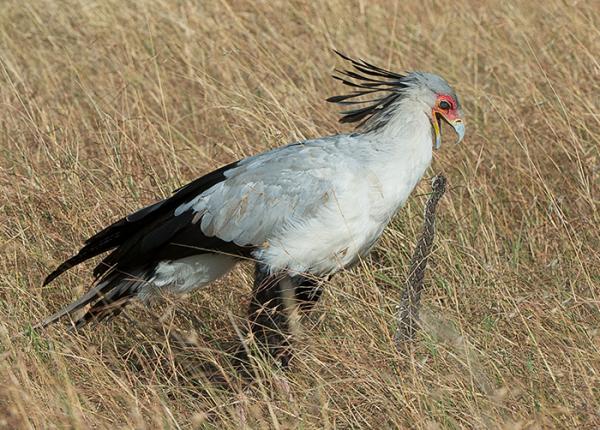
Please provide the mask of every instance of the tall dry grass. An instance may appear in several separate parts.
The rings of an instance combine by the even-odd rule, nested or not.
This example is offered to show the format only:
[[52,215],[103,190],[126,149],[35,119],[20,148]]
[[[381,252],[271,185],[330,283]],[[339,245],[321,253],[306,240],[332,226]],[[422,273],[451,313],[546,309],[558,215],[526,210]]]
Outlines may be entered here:
[[[0,284],[0,426],[8,428],[595,428],[600,427],[600,223],[598,190],[600,171],[600,4],[596,1],[549,0],[544,2],[456,1],[230,1],[4,0],[0,8],[0,186],[2,190]],[[233,392],[208,384],[197,368],[204,362],[219,361],[223,341],[235,335],[232,322],[243,316],[251,274],[241,268],[225,280],[186,299],[134,310],[114,321],[69,335],[60,324],[43,333],[16,334],[84,292],[90,282],[89,263],[46,288],[39,287],[44,276],[96,230],[131,210],[168,195],[172,189],[224,163],[294,140],[349,130],[336,123],[336,109],[322,100],[343,90],[329,76],[337,62],[332,47],[394,69],[435,71],[447,78],[461,95],[468,122],[468,136],[461,146],[443,145],[427,175],[444,171],[451,185],[439,208],[436,246],[428,274],[423,309],[426,327],[412,347],[400,354],[394,349],[392,318],[420,226],[428,181],[424,181],[368,260],[360,267],[331,280],[321,303],[296,333],[296,358],[289,373],[259,366],[258,384]]]

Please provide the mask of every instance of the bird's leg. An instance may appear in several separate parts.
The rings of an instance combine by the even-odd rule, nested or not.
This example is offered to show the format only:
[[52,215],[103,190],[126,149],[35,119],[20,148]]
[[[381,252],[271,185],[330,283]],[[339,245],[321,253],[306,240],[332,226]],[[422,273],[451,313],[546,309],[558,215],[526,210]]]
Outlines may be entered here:
[[[292,356],[289,343],[290,333],[290,312],[292,306],[297,306],[304,311],[310,311],[318,301],[322,293],[321,283],[324,279],[297,276],[291,277],[282,273],[270,274],[267,267],[259,263],[256,266],[253,293],[248,310],[250,330],[257,346],[263,351],[267,352],[280,363],[283,367],[287,367]],[[247,348],[239,348],[235,355],[242,366],[248,366]]]
[[249,307],[249,314],[250,330],[258,347],[266,351],[277,360],[281,360],[281,364],[285,367],[289,361],[289,315],[287,294],[291,294],[292,285],[288,276],[281,274],[269,274],[268,268],[258,262],[256,270],[253,295]]
[[321,297],[323,290],[321,286],[323,279],[305,277],[300,275],[294,277],[292,280],[295,286],[294,294],[296,302],[301,310],[307,312],[311,311]]

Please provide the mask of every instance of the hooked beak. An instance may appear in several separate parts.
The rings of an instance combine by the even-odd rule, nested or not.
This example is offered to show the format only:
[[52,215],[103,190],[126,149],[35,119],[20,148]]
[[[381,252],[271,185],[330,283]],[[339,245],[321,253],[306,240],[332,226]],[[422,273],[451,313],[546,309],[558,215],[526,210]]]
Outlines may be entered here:
[[439,149],[441,145],[441,121],[442,119],[448,124],[452,126],[454,130],[457,135],[457,139],[456,144],[460,143],[463,139],[465,134],[465,129],[464,122],[461,117],[457,117],[450,119],[445,116],[439,111],[435,110],[433,113],[432,123],[435,135],[435,150]]

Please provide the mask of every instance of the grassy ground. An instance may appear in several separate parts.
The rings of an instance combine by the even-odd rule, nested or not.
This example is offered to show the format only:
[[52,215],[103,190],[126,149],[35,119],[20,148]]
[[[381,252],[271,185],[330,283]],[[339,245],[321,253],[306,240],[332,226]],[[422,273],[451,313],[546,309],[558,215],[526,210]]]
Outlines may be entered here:
[[[0,428],[428,428],[598,428],[600,424],[600,221],[598,189],[600,178],[600,9],[597,2],[554,0],[510,4],[485,0],[429,1],[236,1],[146,0],[128,3],[116,0],[4,0],[0,9],[0,216]],[[222,282],[185,299],[134,310],[112,322],[71,335],[60,324],[43,333],[16,334],[81,294],[91,282],[88,263],[47,288],[40,288],[43,277],[97,229],[133,209],[168,195],[172,189],[226,162],[295,140],[349,130],[336,122],[336,109],[322,100],[343,90],[329,76],[337,63],[332,47],[398,70],[434,70],[449,79],[463,100],[468,126],[464,145],[445,144],[405,210],[397,217],[369,261],[329,282],[324,299],[297,330],[296,359],[287,374],[261,366],[258,385],[233,393],[209,385],[197,369],[202,362],[217,360],[248,300],[250,272],[242,267]],[[438,171],[448,175],[450,189],[439,206],[439,229],[428,277],[423,310],[427,328],[409,349],[398,354],[393,345],[393,315],[420,225],[430,177]]]

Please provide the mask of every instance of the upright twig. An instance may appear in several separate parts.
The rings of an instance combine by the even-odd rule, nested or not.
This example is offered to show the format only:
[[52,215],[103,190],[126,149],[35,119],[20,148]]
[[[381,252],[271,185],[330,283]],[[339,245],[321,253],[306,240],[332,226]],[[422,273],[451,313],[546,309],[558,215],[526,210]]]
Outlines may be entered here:
[[398,348],[404,342],[413,339],[416,329],[419,324],[419,306],[421,294],[424,286],[423,282],[429,255],[430,254],[435,233],[435,215],[437,204],[444,193],[446,188],[446,178],[441,174],[434,177],[432,181],[432,192],[426,204],[423,230],[415,248],[411,261],[409,276],[401,298],[401,302],[397,314],[398,326],[395,335],[395,341]]

